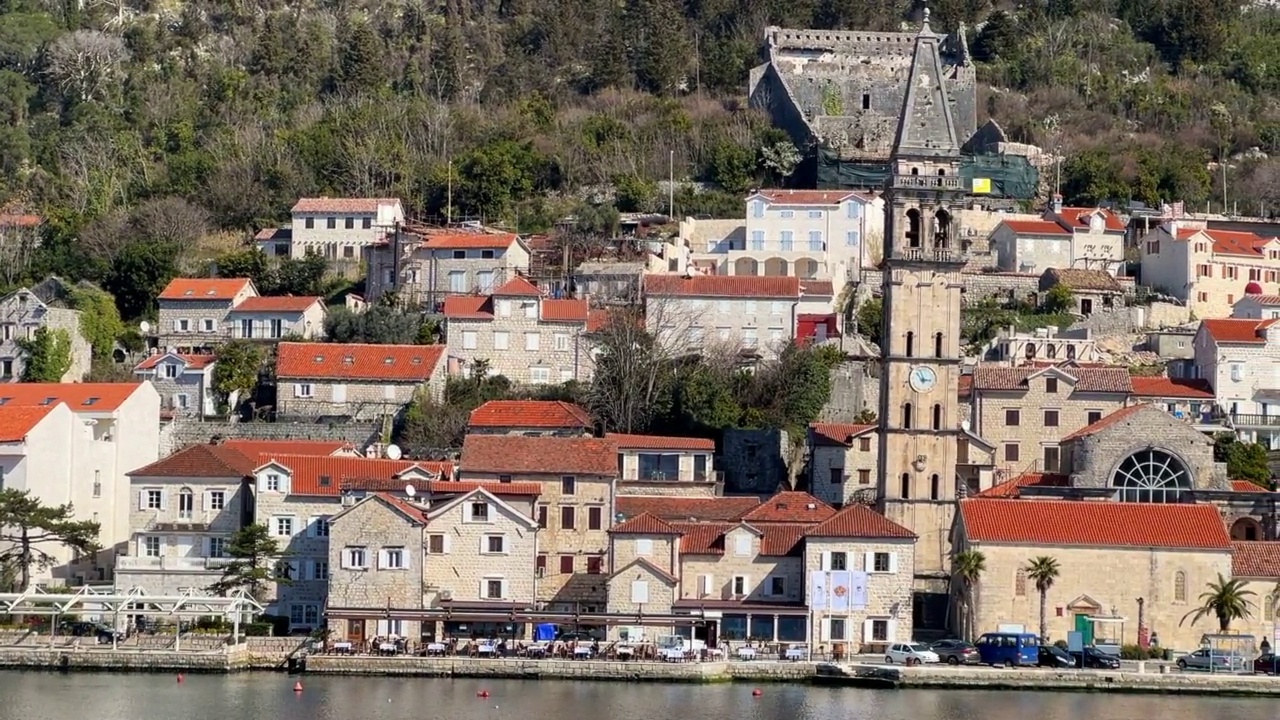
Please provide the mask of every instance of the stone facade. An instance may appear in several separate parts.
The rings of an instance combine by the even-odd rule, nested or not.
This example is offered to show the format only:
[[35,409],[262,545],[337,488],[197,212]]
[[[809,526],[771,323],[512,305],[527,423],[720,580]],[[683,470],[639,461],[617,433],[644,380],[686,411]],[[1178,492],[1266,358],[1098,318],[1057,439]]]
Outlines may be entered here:
[[[251,302],[242,307],[231,308],[226,318],[225,334],[230,339],[277,341],[287,337],[314,340],[323,339],[326,310],[322,299],[316,298],[303,309],[270,309],[270,301],[278,298],[262,298],[261,308],[258,303]],[[279,298],[279,300],[297,300],[293,298]]]
[[798,458],[792,456],[790,440],[785,430],[771,429],[758,430],[740,429],[728,429],[723,432],[722,449],[722,464],[725,475],[725,492],[732,494],[770,494],[791,486],[792,468],[799,468]]
[[[585,300],[551,300],[535,297],[503,298],[495,296],[492,300],[492,314],[456,312],[452,300],[446,301],[445,310],[449,365],[451,372],[469,375],[476,362],[483,361],[488,364],[490,374],[505,376],[515,384],[534,385],[589,380],[593,369],[592,346],[586,335],[587,323],[587,306]],[[571,303],[579,307],[564,320],[559,306]],[[475,298],[459,298],[463,301],[471,301]]]
[[619,479],[618,492],[625,495],[694,495],[712,497],[721,493],[724,475],[713,468],[715,441],[690,438],[609,434],[618,444]]
[[340,266],[355,266],[361,261],[363,248],[384,240],[387,234],[406,219],[401,201],[393,198],[321,198],[301,198],[292,209],[290,256],[296,259],[315,253]]
[[[371,495],[336,514],[331,526],[326,559],[329,569],[327,606],[338,608],[384,608],[413,609],[422,607],[426,558],[424,540],[425,514],[403,501],[390,500],[380,494]],[[398,634],[412,639],[420,636],[418,622],[404,621]],[[337,638],[349,637],[346,621],[334,620],[328,623]],[[375,627],[369,636],[380,634]]]
[[838,439],[828,436],[825,430],[838,428],[837,432],[845,430],[845,426],[816,423],[810,427],[809,492],[822,501],[837,507],[859,500],[864,502],[874,500],[877,494],[878,460],[879,438],[873,427],[863,426],[846,426],[851,432]]
[[1225,464],[1214,461],[1212,438],[1154,406],[1145,405],[1132,407],[1116,413],[1092,429],[1083,432],[1063,443],[1065,466],[1071,473],[1070,483],[1073,488],[1107,488],[1116,486],[1117,471],[1125,460],[1136,453],[1158,450],[1174,458],[1187,474],[1185,489],[1210,490],[1231,490]]
[[1197,318],[1231,318],[1234,304],[1243,298],[1249,285],[1256,285],[1257,294],[1275,295],[1280,293],[1280,243],[1273,237],[1263,237],[1250,232],[1233,232],[1207,228],[1207,222],[1182,219],[1161,224],[1137,241],[1144,284],[1181,301]]
[[162,297],[158,300],[157,338],[159,347],[163,349],[175,349],[181,352],[210,351],[227,339],[226,319],[233,306],[246,298],[257,296],[252,284],[246,281],[243,289],[237,292],[232,299],[166,299]]
[[286,417],[348,417],[358,420],[368,420],[396,414],[405,406],[414,401],[420,392],[435,400],[442,399],[446,380],[443,346],[399,345],[282,343],[279,349],[276,374],[278,378],[277,401],[279,415]]
[[[815,572],[832,570],[834,566],[843,565],[847,570],[867,572],[867,606],[861,609],[852,609],[846,613],[819,610],[815,612],[816,641],[823,644],[847,642],[852,652],[883,652],[886,643],[912,641],[914,563],[913,540],[907,539],[897,541],[818,537],[812,535],[805,540],[803,563],[803,579],[810,578]],[[888,556],[881,564],[887,564],[888,570],[876,572],[875,557]],[[843,637],[839,632],[842,624],[844,631]],[[833,618],[844,622],[832,623]]]
[[178,418],[162,426],[160,433],[160,455],[167,455],[191,444],[207,443],[218,438],[234,437],[245,439],[278,440],[335,440],[348,442],[362,449],[381,439],[382,422],[351,422],[347,423],[315,422],[242,423],[236,422],[200,421]]
[[52,331],[66,331],[70,343],[70,365],[60,382],[80,382],[90,369],[92,349],[80,331],[80,311],[48,305],[28,289],[23,288],[0,298],[0,382],[15,382],[20,380],[26,364],[25,353],[19,345],[19,341],[33,338],[38,330],[42,328]]
[[418,235],[404,232],[401,238],[401,257],[397,265],[394,256],[394,240],[366,248],[369,271],[367,300],[375,301],[388,290],[396,289],[402,300],[435,308],[449,295],[488,294],[520,273],[529,271],[530,253],[523,241],[513,234],[474,232]]
[[396,414],[404,407],[414,401],[420,391],[425,391],[432,398],[438,400],[443,397],[446,376],[442,369],[425,383],[413,381],[401,382],[386,380],[365,382],[322,379],[281,378],[281,392],[278,396],[279,414],[286,418],[349,417],[356,421],[365,421]]
[[[520,504],[508,503],[483,490],[476,490],[431,510],[426,537],[427,555],[422,587],[424,607],[447,606],[451,603],[534,606],[539,580],[533,570],[538,552],[540,530],[537,523]],[[490,546],[500,537],[500,549]],[[479,504],[486,508],[482,514],[478,509]],[[434,555],[433,547],[442,551]]]
[[161,406],[175,417],[192,417],[196,418],[212,416],[217,412],[215,394],[212,388],[212,376],[214,365],[212,356],[167,354],[160,357],[152,356],[134,368],[134,374],[140,379],[150,381],[161,398]]

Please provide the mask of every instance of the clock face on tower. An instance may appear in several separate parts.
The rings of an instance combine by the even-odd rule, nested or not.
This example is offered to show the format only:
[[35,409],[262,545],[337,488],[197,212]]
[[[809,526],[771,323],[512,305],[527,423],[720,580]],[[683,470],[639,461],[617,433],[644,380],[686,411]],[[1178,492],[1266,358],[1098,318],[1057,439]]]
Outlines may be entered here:
[[937,376],[933,368],[925,366],[918,366],[912,370],[909,379],[909,383],[913,390],[923,393],[931,391],[936,384]]

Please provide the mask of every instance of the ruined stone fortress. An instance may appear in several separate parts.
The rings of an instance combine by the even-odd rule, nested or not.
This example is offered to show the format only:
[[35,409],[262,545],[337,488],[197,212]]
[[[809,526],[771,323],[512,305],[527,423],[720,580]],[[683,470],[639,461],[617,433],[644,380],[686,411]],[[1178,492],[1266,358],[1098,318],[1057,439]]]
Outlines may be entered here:
[[[766,30],[765,62],[751,70],[749,78],[750,106],[767,112],[776,126],[785,130],[799,148],[823,146],[838,153],[842,159],[865,162],[888,162],[909,82],[917,32],[830,31],[771,27]],[[975,72],[963,28],[942,38],[937,71],[945,81],[959,142],[963,144],[975,133],[977,121]]]

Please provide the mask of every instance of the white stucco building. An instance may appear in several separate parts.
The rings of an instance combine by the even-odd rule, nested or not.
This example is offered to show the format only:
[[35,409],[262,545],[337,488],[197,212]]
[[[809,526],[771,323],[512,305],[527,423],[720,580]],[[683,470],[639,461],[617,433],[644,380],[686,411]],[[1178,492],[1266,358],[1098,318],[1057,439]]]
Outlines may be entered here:
[[319,198],[301,198],[292,209],[292,221],[289,254],[292,258],[304,258],[309,251],[318,254],[331,261],[358,263],[365,248],[383,240],[387,232],[393,232],[396,224],[405,222],[405,215],[401,200],[393,198]]
[[1248,293],[1276,295],[1280,292],[1280,240],[1260,236],[1253,233],[1209,229],[1204,221],[1183,220],[1163,223],[1139,240],[1143,284],[1183,301],[1197,318],[1225,318],[1231,316],[1233,306]]
[[1038,219],[1007,219],[997,225],[990,235],[990,244],[1000,270],[1038,275],[1051,268],[1102,270],[1115,277],[1123,266],[1125,226],[1119,217],[1108,209],[1062,207],[1059,199]]
[[1217,408],[1228,415],[1242,437],[1262,443],[1271,449],[1280,449],[1280,326],[1275,319],[1210,319],[1202,321],[1194,340],[1194,374],[1212,384]]

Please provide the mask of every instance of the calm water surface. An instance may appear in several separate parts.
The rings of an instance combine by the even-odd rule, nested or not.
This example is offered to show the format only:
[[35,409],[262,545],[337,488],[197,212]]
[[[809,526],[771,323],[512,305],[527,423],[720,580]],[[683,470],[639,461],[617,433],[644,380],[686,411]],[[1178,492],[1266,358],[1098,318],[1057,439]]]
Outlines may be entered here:
[[[765,685],[763,698],[752,698],[749,684],[703,686],[555,681],[495,681],[392,678],[304,677],[305,691],[296,697],[292,689],[294,679],[281,674],[190,676],[180,685],[173,676],[0,672],[0,720],[613,720],[623,718],[650,720],[1144,720],[1161,717],[1212,720],[1269,717],[1276,703],[1261,699],[1209,698],[989,691],[864,690]],[[486,701],[474,696],[480,687],[492,694]]]

